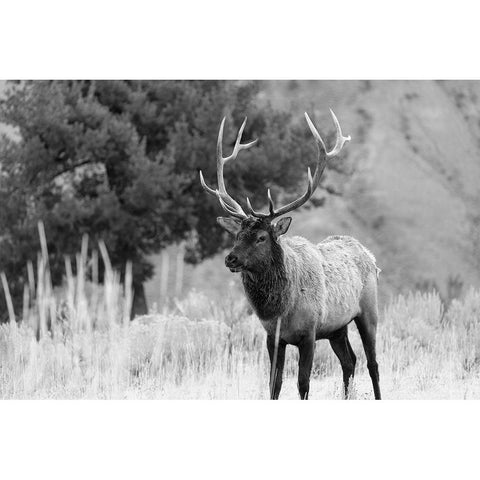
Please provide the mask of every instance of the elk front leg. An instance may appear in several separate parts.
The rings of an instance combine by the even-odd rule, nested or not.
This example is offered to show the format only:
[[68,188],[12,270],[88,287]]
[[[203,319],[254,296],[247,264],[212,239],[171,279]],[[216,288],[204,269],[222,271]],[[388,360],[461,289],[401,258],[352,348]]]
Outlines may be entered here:
[[356,357],[348,339],[348,332],[347,327],[344,327],[333,334],[329,340],[332,348],[337,357],[340,361],[343,373],[344,391],[345,398],[348,398],[348,390],[350,381],[354,376],[356,360]]
[[298,385],[298,389],[301,400],[308,400],[310,378],[313,362],[315,346],[315,341],[314,337],[307,337],[298,344],[299,352],[299,362]]
[[282,384],[283,371],[285,360],[286,343],[282,340],[274,335],[269,335],[267,338],[267,347],[269,355],[271,367],[270,372],[270,398],[273,400],[277,400],[279,396]]

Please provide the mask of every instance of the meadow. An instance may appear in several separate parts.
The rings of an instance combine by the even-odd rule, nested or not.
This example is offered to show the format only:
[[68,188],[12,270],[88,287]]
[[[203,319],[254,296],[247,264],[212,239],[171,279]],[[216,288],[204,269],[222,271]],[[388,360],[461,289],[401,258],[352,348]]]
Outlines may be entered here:
[[[381,306],[377,345],[382,392],[385,399],[480,398],[480,293],[478,192],[480,131],[478,123],[480,88],[478,82],[394,81],[262,82],[258,102],[272,101],[272,105],[302,121],[305,109],[322,118],[323,106],[332,104],[353,139],[347,158],[355,173],[348,177],[329,170],[327,183],[342,195],[317,195],[317,201],[328,199],[321,209],[309,208],[298,211],[290,231],[316,242],[333,233],[347,233],[361,240],[377,257],[382,273],[379,286]],[[173,245],[149,259],[155,267],[155,276],[144,285],[151,314],[131,320],[131,266],[126,265],[125,282],[110,268],[107,249],[100,244],[99,253],[91,256],[86,238],[78,256],[66,260],[63,286],[51,286],[45,232],[40,228],[41,253],[36,264],[29,264],[22,307],[8,302],[10,321],[0,325],[0,398],[195,398],[268,399],[268,359],[263,328],[247,306],[237,279],[225,267],[221,253],[195,266],[183,264],[183,249]],[[342,399],[341,368],[327,341],[318,341],[310,392],[310,399]],[[362,346],[354,324],[350,328],[351,343],[358,359],[351,399],[370,399],[373,395]],[[297,350],[288,346],[282,400],[296,398]],[[0,294],[9,299],[8,282],[16,279],[1,276]],[[99,281],[99,268],[105,265],[105,281]]]
[[[131,294],[131,273],[127,264],[125,281],[122,286],[119,274],[111,269],[105,247],[100,244],[100,252],[106,266],[105,281],[102,285],[87,278],[86,272],[92,261],[86,257],[87,246],[85,238],[84,247],[75,260],[76,268],[66,259],[65,285],[60,289],[51,288],[46,254],[39,257],[35,273],[33,266],[29,266],[29,283],[25,288],[24,303],[20,321],[15,321],[12,304],[10,322],[0,325],[0,398],[8,399],[267,399],[269,362],[265,346],[265,333],[238,290],[227,291],[221,301],[214,301],[204,294],[192,290],[183,300],[172,300],[170,307],[130,320]],[[415,292],[395,297],[381,312],[377,343],[383,398],[388,399],[459,399],[480,398],[480,291],[471,288],[465,295],[445,306],[437,292]],[[316,350],[310,393],[310,399],[342,399],[341,368],[327,341],[318,341]],[[350,329],[351,344],[357,355],[357,367],[351,395],[351,399],[372,399],[373,395],[360,339],[353,323]],[[296,399],[297,350],[289,345],[287,349],[284,384],[280,399]]]

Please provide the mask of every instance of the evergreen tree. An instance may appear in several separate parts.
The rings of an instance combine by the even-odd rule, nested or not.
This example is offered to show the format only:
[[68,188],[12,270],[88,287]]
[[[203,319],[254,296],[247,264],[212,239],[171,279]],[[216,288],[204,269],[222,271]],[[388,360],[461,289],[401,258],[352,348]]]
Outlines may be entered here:
[[[43,220],[47,234],[51,275],[54,285],[61,284],[64,273],[64,256],[78,253],[83,233],[89,235],[91,249],[101,239],[105,242],[114,267],[122,271],[127,260],[133,262],[134,312],[146,312],[143,284],[154,273],[147,256],[174,242],[188,238],[188,261],[197,262],[225,247],[226,238],[214,220],[220,212],[218,202],[204,192],[199,183],[198,170],[202,170],[208,182],[214,185],[216,176],[215,151],[219,124],[222,117],[228,115],[224,139],[226,152],[233,145],[238,128],[245,115],[249,116],[243,139],[260,138],[259,146],[242,153],[238,161],[228,165],[225,175],[229,191],[242,202],[247,195],[265,204],[267,186],[276,195],[304,188],[306,161],[312,161],[316,154],[308,130],[292,125],[290,114],[274,111],[270,106],[258,104],[259,83],[254,82],[195,81],[30,81],[11,84],[7,97],[0,104],[0,120],[16,128],[18,138],[4,137],[0,144],[0,269],[6,272],[13,298],[18,306],[26,279],[27,260],[35,261],[39,247],[37,222]],[[4,302],[0,307],[5,312]]]

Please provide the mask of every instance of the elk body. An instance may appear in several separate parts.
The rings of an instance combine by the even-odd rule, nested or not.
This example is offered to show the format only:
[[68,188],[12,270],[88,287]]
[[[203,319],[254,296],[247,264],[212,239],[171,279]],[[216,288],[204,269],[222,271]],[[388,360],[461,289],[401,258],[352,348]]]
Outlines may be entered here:
[[274,224],[273,220],[303,205],[312,195],[318,185],[328,159],[337,155],[350,138],[343,136],[337,119],[331,110],[337,133],[336,145],[328,153],[321,137],[306,114],[306,120],[318,146],[318,158],[313,178],[308,168],[308,186],[304,195],[287,205],[276,209],[268,190],[269,213],[255,212],[247,198],[247,213],[226,191],[223,176],[223,167],[226,162],[235,158],[241,150],[251,147],[256,141],[242,145],[241,139],[246,119],[240,128],[232,155],[224,158],[222,152],[224,119],[221,124],[217,146],[217,167],[218,189],[214,190],[206,185],[200,171],[200,181],[207,192],[217,197],[221,205],[230,216],[216,219],[221,226],[235,236],[234,247],[225,260],[226,266],[233,272],[241,272],[246,297],[258,316],[267,333],[267,347],[271,364],[270,381],[270,397],[277,400],[281,391],[286,345],[291,344],[299,348],[298,388],[301,399],[308,399],[309,385],[316,340],[327,338],[342,367],[345,396],[347,397],[350,379],[354,376],[356,357],[348,339],[348,324],[354,321],[359,331],[367,359],[367,365],[372,382],[375,399],[381,399],[375,346],[377,322],[377,279],[379,270],[373,255],[355,239],[347,236],[331,236],[316,245],[299,236],[291,237],[284,236],[290,225],[292,217],[284,217]]

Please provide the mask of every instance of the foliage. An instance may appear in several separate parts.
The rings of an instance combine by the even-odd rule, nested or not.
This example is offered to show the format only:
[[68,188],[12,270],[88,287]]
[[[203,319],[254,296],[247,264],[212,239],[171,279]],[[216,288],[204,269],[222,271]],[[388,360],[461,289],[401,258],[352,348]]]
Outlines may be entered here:
[[[293,124],[289,114],[278,112],[256,100],[260,85],[255,82],[193,81],[28,81],[11,84],[7,97],[0,104],[0,120],[15,127],[19,138],[4,137],[0,144],[0,267],[6,273],[16,308],[20,304],[29,260],[35,266],[38,247],[37,224],[42,220],[48,234],[49,262],[53,285],[62,284],[64,256],[74,256],[83,234],[90,235],[89,251],[96,248],[99,240],[104,240],[114,267],[122,271],[127,260],[133,263],[134,306],[137,311],[144,311],[143,283],[154,271],[146,256],[172,243],[187,239],[189,262],[198,262],[225,247],[226,238],[214,221],[220,210],[216,199],[207,196],[199,184],[198,171],[202,169],[208,183],[215,185],[215,146],[220,118],[226,114],[225,152],[233,145],[238,127],[246,114],[250,117],[244,133],[244,139],[260,138],[259,146],[245,153],[225,170],[226,182],[231,193],[242,201],[248,196],[255,199],[257,208],[265,203],[267,186],[277,195],[298,193],[300,179],[304,182],[306,162],[315,158],[314,145],[306,129]],[[98,273],[103,278],[103,266]]]

